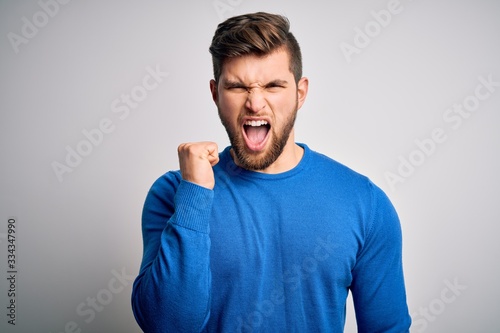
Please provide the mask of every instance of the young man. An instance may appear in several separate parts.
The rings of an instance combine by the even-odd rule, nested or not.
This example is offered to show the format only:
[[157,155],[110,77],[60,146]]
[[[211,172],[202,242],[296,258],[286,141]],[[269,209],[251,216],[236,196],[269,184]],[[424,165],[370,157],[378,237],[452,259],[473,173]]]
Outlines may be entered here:
[[400,225],[397,215],[385,194],[365,177],[293,140],[296,112],[304,103],[308,89],[308,79],[302,76],[301,51],[284,17],[265,13],[256,13],[231,18],[219,25],[210,47],[214,68],[214,80],[210,80],[210,88],[221,120],[232,144],[219,154],[217,145],[212,142],[184,143],[178,147],[180,171],[168,172],[156,181],[147,196],[143,213],[144,252],[140,272],[134,284],[132,301],[135,317],[144,332],[343,332],[346,298],[350,289],[354,301],[359,332],[407,332],[411,321],[407,308],[401,258],[402,245]]

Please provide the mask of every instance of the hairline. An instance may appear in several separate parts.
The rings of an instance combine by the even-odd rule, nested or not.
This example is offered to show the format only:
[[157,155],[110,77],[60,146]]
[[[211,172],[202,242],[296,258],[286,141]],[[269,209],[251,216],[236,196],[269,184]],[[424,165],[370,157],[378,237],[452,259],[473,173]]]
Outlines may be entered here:
[[281,51],[285,51],[287,55],[288,61],[288,69],[294,78],[294,82],[298,85],[298,81],[302,78],[296,78],[295,75],[292,64],[293,63],[292,58],[290,47],[285,43],[277,47],[269,52],[261,54],[255,52],[251,52],[235,56],[228,56],[221,60],[220,65],[220,70],[219,77],[213,79],[217,84],[220,80],[220,76],[222,76],[223,70],[225,65],[229,60],[241,58],[249,56],[254,56],[260,59],[262,59],[270,56]]

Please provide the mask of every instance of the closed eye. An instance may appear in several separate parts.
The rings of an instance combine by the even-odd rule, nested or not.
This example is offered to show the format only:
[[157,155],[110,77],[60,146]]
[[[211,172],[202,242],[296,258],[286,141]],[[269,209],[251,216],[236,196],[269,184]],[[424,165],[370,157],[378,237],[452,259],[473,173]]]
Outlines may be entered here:
[[247,92],[248,90],[248,88],[244,86],[228,86],[230,87],[226,87],[226,89],[231,91],[238,92]]
[[228,82],[224,82],[224,88],[227,90],[235,92],[244,92],[248,91],[248,87],[247,87],[243,84],[239,82],[238,82],[226,81]]

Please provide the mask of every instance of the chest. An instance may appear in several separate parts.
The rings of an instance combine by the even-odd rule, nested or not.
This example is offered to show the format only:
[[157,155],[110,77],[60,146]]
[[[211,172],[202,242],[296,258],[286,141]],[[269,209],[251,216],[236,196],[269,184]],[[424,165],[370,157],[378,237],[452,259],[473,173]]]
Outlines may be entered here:
[[214,204],[210,229],[212,270],[214,277],[236,285],[252,278],[272,278],[274,284],[284,284],[303,285],[319,279],[321,284],[341,285],[347,287],[351,280],[351,273],[361,241],[360,225],[355,213],[350,212],[346,214],[346,206],[341,209],[323,200],[310,200],[303,198],[265,194],[258,198],[250,196],[226,196]]

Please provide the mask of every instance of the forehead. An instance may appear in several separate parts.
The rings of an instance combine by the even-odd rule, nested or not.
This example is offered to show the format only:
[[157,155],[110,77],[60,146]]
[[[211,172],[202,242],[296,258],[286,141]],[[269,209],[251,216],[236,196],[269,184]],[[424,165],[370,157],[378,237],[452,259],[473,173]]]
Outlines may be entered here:
[[223,63],[220,80],[238,81],[245,83],[261,82],[263,83],[278,79],[282,79],[284,80],[293,76],[293,74],[290,70],[290,57],[288,51],[285,49],[280,49],[265,56],[251,55],[246,55],[228,59]]

